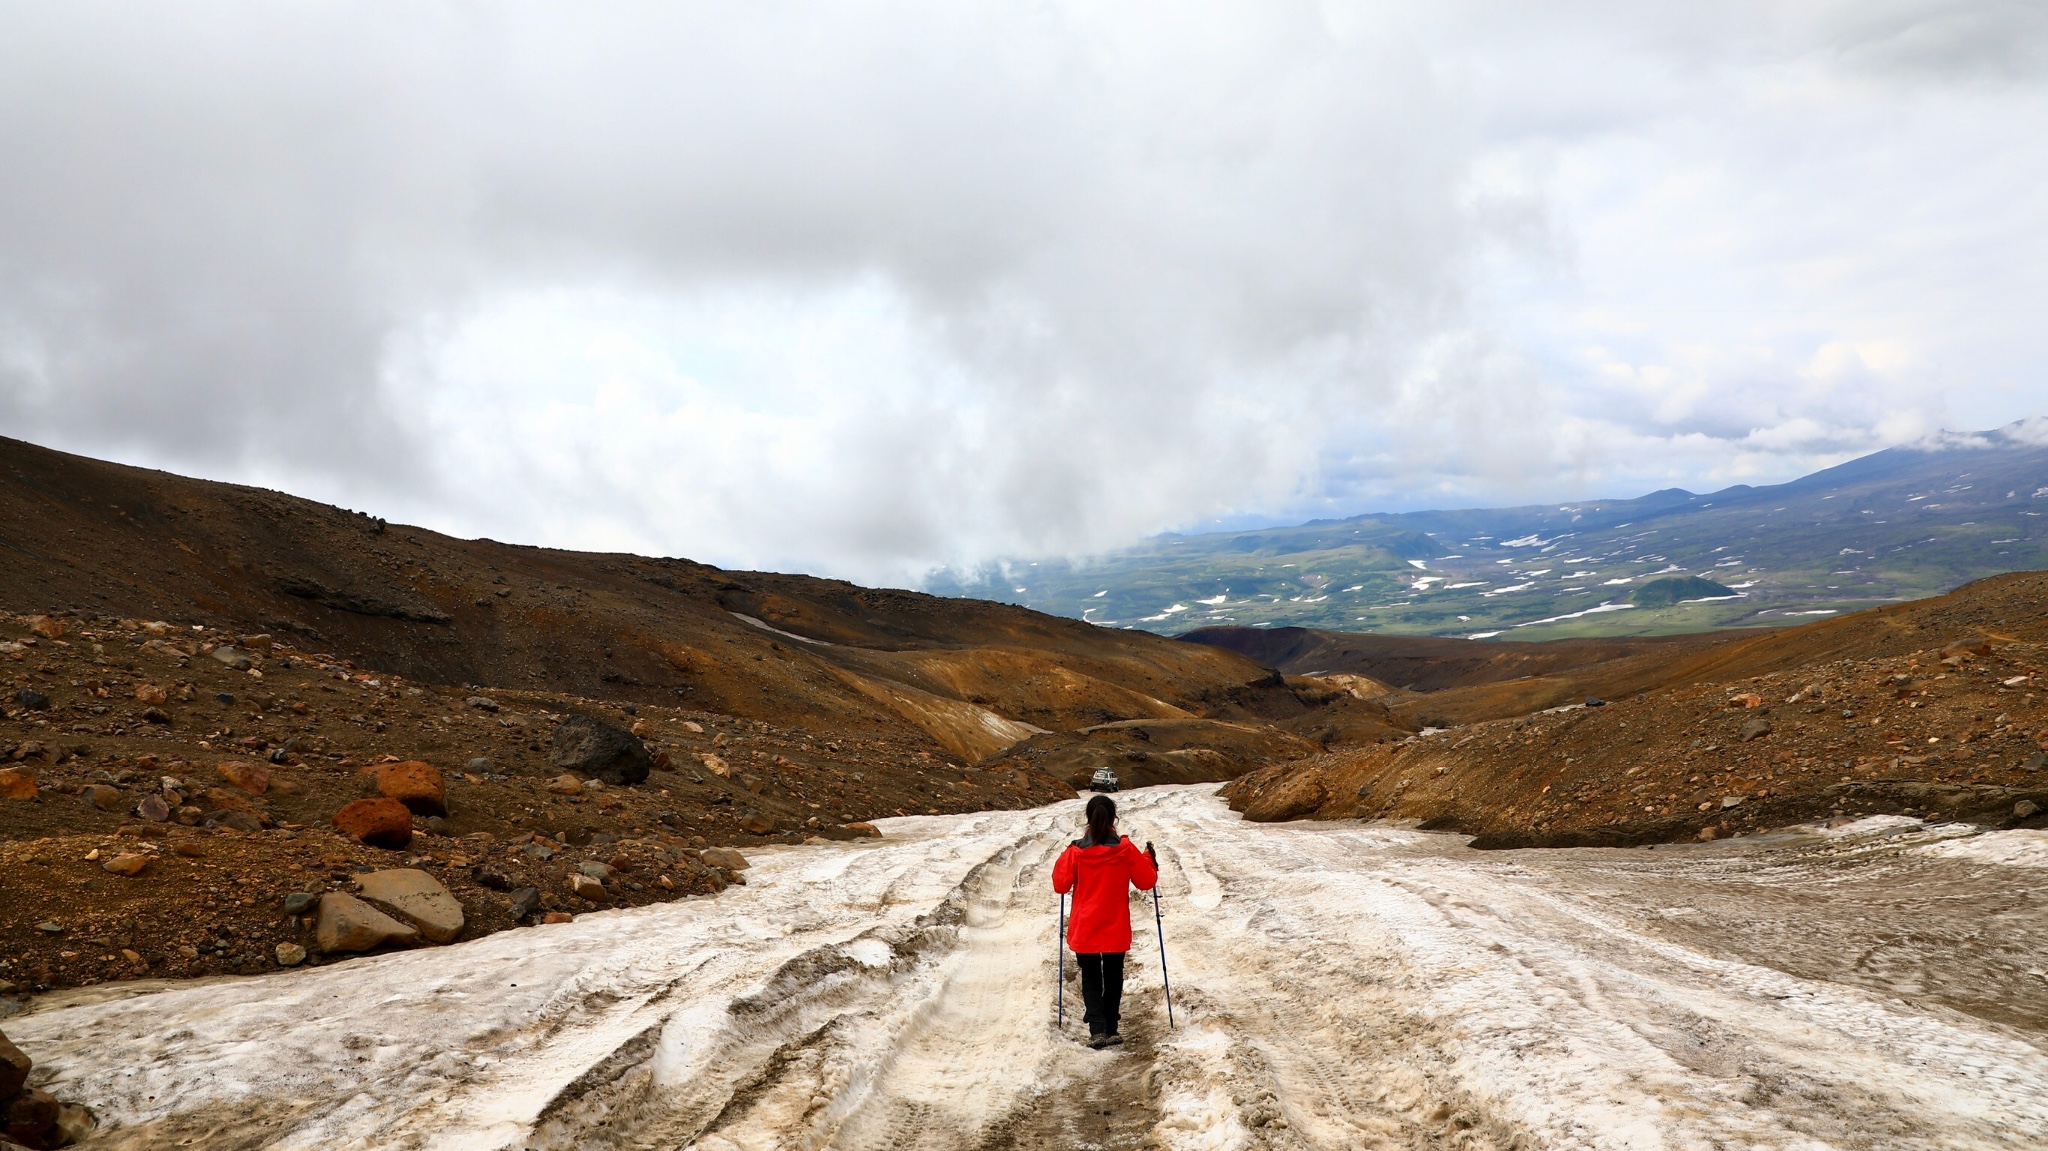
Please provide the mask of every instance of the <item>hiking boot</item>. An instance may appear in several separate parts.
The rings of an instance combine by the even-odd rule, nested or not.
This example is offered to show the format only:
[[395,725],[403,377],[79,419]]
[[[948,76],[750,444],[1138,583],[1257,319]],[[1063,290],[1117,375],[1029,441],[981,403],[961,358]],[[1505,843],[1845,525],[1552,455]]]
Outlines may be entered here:
[[1091,1036],[1086,1042],[1091,1049],[1100,1049],[1109,1045],[1112,1041],[1121,1042],[1118,1038],[1108,1035],[1097,1034]]
[[1098,1048],[1122,1045],[1125,1041],[1119,1033],[1111,1033],[1102,1037],[1094,1046]]

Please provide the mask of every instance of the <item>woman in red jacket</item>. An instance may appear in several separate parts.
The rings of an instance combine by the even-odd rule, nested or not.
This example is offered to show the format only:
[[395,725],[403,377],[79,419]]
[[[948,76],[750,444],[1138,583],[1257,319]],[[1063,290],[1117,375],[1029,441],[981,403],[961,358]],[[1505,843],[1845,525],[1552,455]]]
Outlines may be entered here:
[[1130,887],[1148,891],[1157,883],[1158,871],[1149,843],[1143,852],[1115,830],[1116,806],[1106,795],[1095,795],[1086,806],[1088,836],[1072,842],[1052,869],[1055,892],[1074,895],[1066,943],[1078,956],[1091,1047],[1100,1048],[1123,1043],[1118,1031],[1125,956],[1132,943],[1128,901]]

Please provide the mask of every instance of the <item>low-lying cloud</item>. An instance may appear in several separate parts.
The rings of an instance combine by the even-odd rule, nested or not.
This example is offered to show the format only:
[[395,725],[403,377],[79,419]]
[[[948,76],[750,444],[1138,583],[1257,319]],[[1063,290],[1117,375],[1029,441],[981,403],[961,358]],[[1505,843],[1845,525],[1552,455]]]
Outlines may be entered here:
[[1219,516],[1311,514],[1777,478],[1940,427],[1996,424],[2041,408],[2043,277],[2044,26],[2031,4],[1571,5],[1535,16],[1493,6],[1279,3],[1263,5],[415,5],[372,13],[361,5],[6,6],[0,82],[0,426],[62,447],[293,490],[464,533],[906,582],[936,564],[1096,550]]

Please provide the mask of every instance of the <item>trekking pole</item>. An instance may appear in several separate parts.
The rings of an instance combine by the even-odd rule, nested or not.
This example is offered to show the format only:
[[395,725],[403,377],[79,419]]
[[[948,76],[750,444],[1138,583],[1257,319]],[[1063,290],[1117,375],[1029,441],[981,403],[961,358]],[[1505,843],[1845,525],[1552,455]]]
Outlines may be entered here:
[[1058,1025],[1064,1027],[1064,926],[1067,896],[1063,892],[1059,897],[1059,926],[1055,941],[1056,954],[1058,967],[1058,978],[1056,996]]
[[[1163,919],[1156,877],[1152,891],[1155,907],[1155,924],[1161,956],[1162,978],[1170,1030],[1174,1028],[1170,981],[1167,968],[1166,950],[1164,944]],[[1151,852],[1151,845],[1147,844],[1148,850],[1156,869],[1157,865],[1156,852]]]

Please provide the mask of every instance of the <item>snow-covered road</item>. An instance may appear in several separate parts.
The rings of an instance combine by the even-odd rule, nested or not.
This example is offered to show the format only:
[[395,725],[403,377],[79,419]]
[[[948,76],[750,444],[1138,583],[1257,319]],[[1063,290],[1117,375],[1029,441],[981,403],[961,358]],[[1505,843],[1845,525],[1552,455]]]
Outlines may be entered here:
[[1079,826],[1079,801],[1037,811],[887,820],[884,840],[761,851],[746,885],[704,898],[294,973],[128,994],[101,988],[47,1001],[7,1030],[57,1076],[50,1090],[90,1105],[110,1124],[96,1147],[928,1148],[1003,1147],[2038,1148],[2048,1144],[2048,929],[2036,891],[2048,872],[2048,837],[1874,820],[1833,832],[1654,850],[1472,853],[1451,837],[1353,824],[1245,825],[1203,788],[1157,788],[1122,796],[1125,831],[1160,846],[1178,1030],[1167,1031],[1149,904],[1133,904],[1140,927],[1126,1000],[1127,1048],[1091,1053],[1054,1029],[1052,858]]

